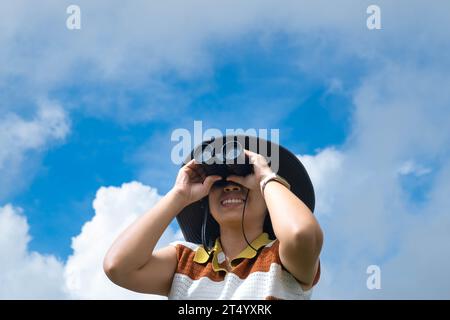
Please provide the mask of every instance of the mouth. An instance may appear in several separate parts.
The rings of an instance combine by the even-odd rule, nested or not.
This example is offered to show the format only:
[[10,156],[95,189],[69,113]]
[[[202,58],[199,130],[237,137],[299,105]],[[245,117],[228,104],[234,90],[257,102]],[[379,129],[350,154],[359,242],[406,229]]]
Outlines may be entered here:
[[238,207],[244,204],[244,199],[239,197],[233,196],[235,197],[231,197],[223,199],[220,202],[221,206],[226,207]]

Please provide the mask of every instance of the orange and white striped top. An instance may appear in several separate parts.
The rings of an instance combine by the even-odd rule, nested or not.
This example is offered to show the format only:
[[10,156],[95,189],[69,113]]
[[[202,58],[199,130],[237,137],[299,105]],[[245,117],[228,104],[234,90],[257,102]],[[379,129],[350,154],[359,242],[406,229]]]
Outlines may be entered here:
[[[211,258],[208,253],[201,245],[183,241],[175,241],[170,244],[176,247],[178,263],[169,295],[169,299],[262,299],[268,300],[273,299],[311,299],[312,289],[305,291],[297,280],[282,266],[279,255],[279,241],[269,239],[268,233],[264,232],[250,244],[259,251],[256,252],[248,245],[237,257],[230,261],[229,268],[218,237],[211,251]],[[320,265],[314,281],[314,285],[318,282],[320,275]]]

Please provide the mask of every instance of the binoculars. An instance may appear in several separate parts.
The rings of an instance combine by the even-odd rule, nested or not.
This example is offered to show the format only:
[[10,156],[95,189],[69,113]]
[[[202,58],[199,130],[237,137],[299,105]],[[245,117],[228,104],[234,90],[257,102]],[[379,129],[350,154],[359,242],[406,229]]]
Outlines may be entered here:
[[244,148],[236,138],[232,141],[223,141],[212,139],[204,142],[193,150],[193,157],[197,163],[199,163],[205,171],[207,176],[212,175],[217,175],[221,176],[223,180],[216,182],[216,184],[220,184],[226,182],[226,177],[233,175],[244,176],[253,173],[253,165],[249,163],[249,158],[245,155]]

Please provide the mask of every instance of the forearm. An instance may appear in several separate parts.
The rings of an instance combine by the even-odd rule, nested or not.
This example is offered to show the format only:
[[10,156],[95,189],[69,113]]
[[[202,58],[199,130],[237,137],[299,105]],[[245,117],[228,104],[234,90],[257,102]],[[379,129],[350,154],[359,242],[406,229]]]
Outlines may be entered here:
[[309,208],[287,188],[278,182],[272,181],[266,184],[264,192],[265,199],[269,212],[275,234],[279,242],[279,251],[281,262],[286,269],[297,279],[303,283],[305,289],[310,288],[313,284],[318,268],[318,260],[323,241],[323,233],[318,223]]
[[299,198],[283,185],[275,181],[267,183],[264,190],[264,196],[274,230],[275,234],[280,242],[290,243],[294,240],[300,237],[314,237],[321,234],[320,226],[311,211]]
[[176,215],[183,209],[186,204],[184,200],[173,190],[168,193],[151,209],[133,223],[125,230],[116,239],[106,255],[104,263],[111,269],[124,273],[137,270],[148,262],[155,247],[162,234]]

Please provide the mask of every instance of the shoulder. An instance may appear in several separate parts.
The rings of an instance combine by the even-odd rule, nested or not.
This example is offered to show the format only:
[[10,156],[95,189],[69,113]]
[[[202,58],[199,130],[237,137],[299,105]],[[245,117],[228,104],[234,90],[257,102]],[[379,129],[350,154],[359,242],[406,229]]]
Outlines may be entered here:
[[186,241],[174,241],[169,243],[169,245],[176,247],[182,247],[187,248],[194,251],[198,249],[201,246],[198,244]]
[[286,272],[291,275],[294,280],[298,283],[299,283],[304,291],[307,291],[311,289],[318,283],[320,278],[321,272],[321,268],[320,259],[318,259],[315,268],[315,275],[312,284],[307,286],[301,281],[296,278],[283,264],[281,260],[279,250],[279,246],[280,244],[278,239],[274,239],[271,243],[267,244],[265,248],[268,248],[264,250],[266,250],[270,253],[273,258],[274,262],[275,262],[280,265],[283,271]]
[[174,241],[169,243],[169,246],[171,246],[175,247],[177,255],[177,259],[180,260],[184,257],[193,257],[197,251],[202,246],[198,244],[186,241]]

